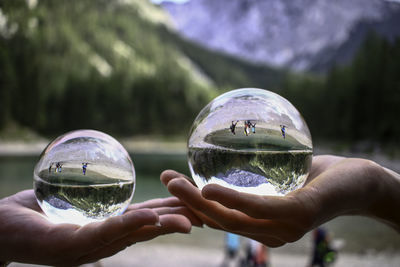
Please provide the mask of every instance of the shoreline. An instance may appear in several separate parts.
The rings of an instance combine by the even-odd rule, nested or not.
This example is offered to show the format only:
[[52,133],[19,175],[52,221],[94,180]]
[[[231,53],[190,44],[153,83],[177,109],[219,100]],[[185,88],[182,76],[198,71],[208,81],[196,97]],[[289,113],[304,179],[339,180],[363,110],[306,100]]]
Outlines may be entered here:
[[2,141],[4,142],[0,142],[0,156],[39,156],[42,151],[44,150],[48,143],[49,142],[42,141],[34,142],[26,142],[14,141],[6,142]]
[[[133,140],[121,141],[121,143],[129,153],[150,154],[186,154],[186,142],[180,141],[171,141],[149,140]],[[4,157],[11,156],[39,156],[44,149],[48,145],[49,141],[41,141],[35,142],[30,142],[12,141],[8,142],[0,141],[0,156]]]
[[[187,153],[186,141],[164,141],[157,139],[147,139],[135,138],[133,139],[129,139],[121,140],[121,143],[130,154],[156,154],[179,155],[183,155]],[[338,156],[363,158],[372,160],[380,164],[385,167],[397,172],[400,172],[400,158],[394,158],[386,154],[381,151],[368,153],[362,152],[352,152],[349,150],[335,151],[334,146],[324,145],[315,145],[313,154],[316,155],[333,154]],[[25,156],[39,156],[49,142],[45,140],[38,140],[37,142],[9,141],[0,141],[0,157]]]

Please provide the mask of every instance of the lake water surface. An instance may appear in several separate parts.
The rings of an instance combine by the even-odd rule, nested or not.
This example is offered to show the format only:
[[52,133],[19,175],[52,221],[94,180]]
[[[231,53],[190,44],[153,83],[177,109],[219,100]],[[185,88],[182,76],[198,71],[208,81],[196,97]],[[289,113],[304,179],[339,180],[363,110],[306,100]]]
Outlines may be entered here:
[[[182,154],[163,154],[159,155],[155,154],[136,154],[131,156],[134,163],[136,174],[136,190],[134,195],[133,202],[137,202],[154,198],[169,196],[169,193],[159,180],[159,176],[162,171],[166,169],[172,169],[188,174],[188,169],[186,159],[186,155]],[[4,157],[0,157],[0,198],[10,195],[25,189],[32,189],[33,185],[33,170],[35,165],[39,158],[38,156],[20,156]]]

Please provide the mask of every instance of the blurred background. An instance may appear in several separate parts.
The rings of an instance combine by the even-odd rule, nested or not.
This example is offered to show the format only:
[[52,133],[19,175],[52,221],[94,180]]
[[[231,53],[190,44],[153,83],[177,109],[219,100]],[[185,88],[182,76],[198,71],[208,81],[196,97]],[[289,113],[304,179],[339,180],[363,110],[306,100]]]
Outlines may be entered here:
[[[109,0],[58,1],[52,0],[0,0],[0,198],[32,187],[32,171],[41,151],[50,140],[70,130],[86,128],[96,129],[112,135],[122,142],[131,153],[137,172],[137,186],[134,202],[169,195],[158,180],[162,169],[173,168],[188,174],[186,159],[186,138],[195,116],[214,97],[229,90],[245,87],[264,88],[280,94],[295,105],[307,122],[313,137],[315,154],[331,153],[372,159],[400,173],[400,0],[294,0],[191,0],[187,1]],[[224,256],[224,233],[206,229],[195,229],[190,236],[172,235],[134,246],[102,262],[103,266],[157,266],[219,266]],[[334,220],[326,226],[339,251],[335,266],[400,266],[400,236],[386,226],[365,218],[343,217]],[[300,241],[269,251],[272,266],[306,266],[310,258],[312,245],[311,236],[307,235]]]

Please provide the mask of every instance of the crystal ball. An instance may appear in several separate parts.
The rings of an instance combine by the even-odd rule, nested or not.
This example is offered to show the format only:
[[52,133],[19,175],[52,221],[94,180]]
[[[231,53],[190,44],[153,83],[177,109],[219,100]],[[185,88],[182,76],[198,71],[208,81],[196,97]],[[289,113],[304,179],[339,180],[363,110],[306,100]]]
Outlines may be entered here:
[[50,221],[57,223],[69,223],[81,225],[103,220],[109,217],[122,214],[129,205],[134,193],[135,185],[135,170],[130,156],[121,144],[112,137],[104,133],[93,130],[77,130],[61,135],[53,141],[44,149],[34,170],[34,191],[39,205]]
[[290,102],[277,94],[267,90],[252,88],[245,88],[230,91],[219,96],[202,109],[196,118],[190,131],[188,142],[188,161],[191,174],[199,190],[209,183],[218,184],[242,192],[260,195],[284,195],[302,186],[309,173],[311,167],[313,148],[310,132],[302,116]]

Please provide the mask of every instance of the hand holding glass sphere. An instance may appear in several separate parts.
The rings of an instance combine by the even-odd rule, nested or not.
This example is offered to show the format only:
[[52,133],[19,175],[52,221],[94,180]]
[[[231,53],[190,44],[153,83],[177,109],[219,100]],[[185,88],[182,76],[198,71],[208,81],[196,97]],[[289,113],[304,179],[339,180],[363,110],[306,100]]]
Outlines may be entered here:
[[55,139],[44,150],[34,170],[34,190],[26,190],[0,200],[0,235],[3,239],[0,243],[0,262],[8,262],[12,261],[57,266],[77,266],[111,256],[130,245],[152,239],[158,236],[176,232],[188,233],[192,225],[202,225],[201,221],[176,198],[159,198],[129,205],[135,189],[135,171],[131,160],[125,149],[113,138],[101,132],[90,130],[80,130],[67,133]]
[[[271,247],[277,247],[299,239],[310,230],[340,215],[364,215],[379,218],[398,230],[400,221],[395,211],[400,201],[398,194],[400,183],[400,175],[369,160],[353,158],[345,158],[327,155],[312,158],[312,146],[310,134],[306,125],[298,112],[287,100],[268,91],[256,89],[241,89],[229,92],[218,97],[203,109],[194,122],[189,139],[189,165],[198,189],[184,175],[171,170],[164,171],[161,175],[161,180],[171,193],[182,201],[208,226],[248,237]],[[307,184],[302,185],[307,176]],[[381,190],[370,190],[377,187]]]

